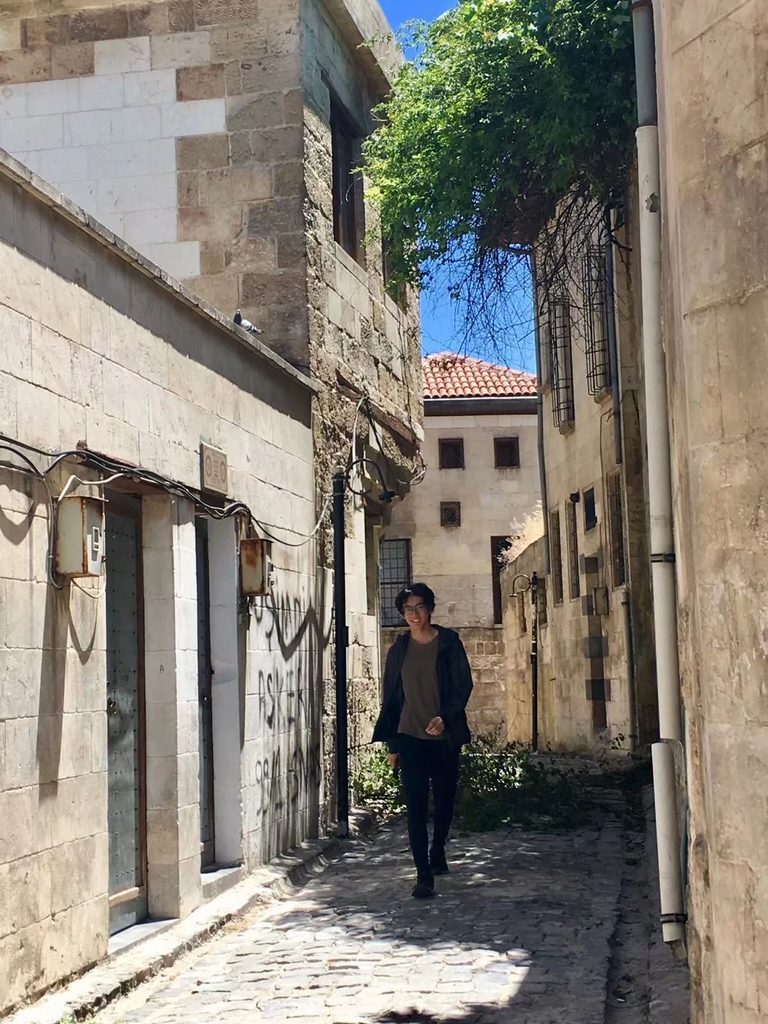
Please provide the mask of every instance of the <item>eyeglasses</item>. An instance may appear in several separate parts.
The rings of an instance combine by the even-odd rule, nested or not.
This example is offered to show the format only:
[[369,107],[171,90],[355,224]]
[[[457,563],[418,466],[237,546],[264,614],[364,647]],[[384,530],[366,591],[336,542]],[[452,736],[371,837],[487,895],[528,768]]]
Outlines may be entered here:
[[403,615],[414,614],[419,614],[422,612],[427,610],[427,606],[421,602],[420,604],[412,605],[411,606],[405,605],[403,607]]

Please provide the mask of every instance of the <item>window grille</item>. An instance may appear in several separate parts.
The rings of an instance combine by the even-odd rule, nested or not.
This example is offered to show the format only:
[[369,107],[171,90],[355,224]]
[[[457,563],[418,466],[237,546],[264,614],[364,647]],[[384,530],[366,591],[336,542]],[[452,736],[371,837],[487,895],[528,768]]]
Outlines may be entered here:
[[447,528],[453,528],[461,526],[461,506],[460,502],[440,502],[440,526]]
[[463,439],[448,439],[442,438],[438,440],[439,456],[439,469],[465,469],[464,448],[464,444]]
[[567,502],[566,507],[566,537],[568,553],[570,598],[574,599],[580,597],[579,551],[578,546],[577,519],[576,506],[574,502]]
[[626,581],[626,565],[624,543],[624,521],[623,498],[620,473],[617,471],[606,478],[607,499],[610,537],[612,579],[614,587],[622,586]]
[[610,388],[610,371],[608,337],[608,288],[613,284],[607,280],[606,244],[588,246],[584,254],[583,263],[583,288],[585,308],[585,347],[588,394],[599,396]]
[[548,621],[547,612],[547,582],[546,577],[538,577],[536,596],[538,619],[540,626],[546,625]]
[[554,424],[559,428],[567,427],[573,423],[575,418],[574,409],[571,325],[571,307],[567,296],[554,297],[550,305],[549,350],[550,376],[552,392]]
[[495,468],[516,468],[520,466],[519,445],[519,437],[498,437],[494,439]]
[[597,517],[595,495],[594,488],[590,488],[583,493],[584,509],[584,530],[587,532],[595,528],[597,524]]
[[555,604],[562,603],[563,599],[563,580],[562,549],[560,529],[560,516],[559,511],[551,511],[550,516],[551,569],[553,584],[553,600]]
[[401,624],[401,617],[394,604],[397,594],[412,582],[411,540],[407,539],[381,540],[379,547],[379,585],[381,625],[385,627],[390,626],[397,626]]

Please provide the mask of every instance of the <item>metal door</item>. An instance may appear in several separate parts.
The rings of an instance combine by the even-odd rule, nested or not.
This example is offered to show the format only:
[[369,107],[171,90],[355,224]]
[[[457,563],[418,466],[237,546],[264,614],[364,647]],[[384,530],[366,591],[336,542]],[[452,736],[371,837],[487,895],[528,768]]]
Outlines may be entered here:
[[197,585],[198,635],[198,705],[199,727],[199,765],[201,844],[201,867],[213,865],[215,859],[214,828],[214,807],[212,699],[211,688],[213,671],[211,661],[208,543],[208,521],[198,516],[196,521]]
[[116,495],[110,499],[106,516],[106,576],[108,777],[109,877],[110,933],[115,933],[147,917],[144,719],[142,602],[140,520],[140,500]]

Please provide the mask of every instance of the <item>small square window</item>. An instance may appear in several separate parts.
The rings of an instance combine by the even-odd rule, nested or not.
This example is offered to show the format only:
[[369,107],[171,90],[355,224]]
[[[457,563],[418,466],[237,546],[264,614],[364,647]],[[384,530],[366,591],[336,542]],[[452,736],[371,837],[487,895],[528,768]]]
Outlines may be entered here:
[[519,441],[518,437],[496,437],[494,440],[495,464],[496,468],[516,468],[520,466],[519,447]]
[[439,469],[465,469],[464,454],[464,446],[463,439],[444,439],[440,438],[438,442],[439,450]]
[[461,506],[460,502],[440,502],[440,526],[447,528],[455,528],[461,526]]
[[595,492],[593,487],[584,492],[584,526],[585,532],[589,531],[595,528],[597,524],[597,517],[595,497]]

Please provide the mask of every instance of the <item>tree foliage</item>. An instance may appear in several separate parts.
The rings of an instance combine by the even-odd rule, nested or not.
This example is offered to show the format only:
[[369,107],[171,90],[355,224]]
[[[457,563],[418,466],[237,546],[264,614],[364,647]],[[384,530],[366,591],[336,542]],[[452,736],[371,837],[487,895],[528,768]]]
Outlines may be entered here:
[[457,248],[471,276],[490,264],[503,270],[505,258],[526,254],[564,203],[609,203],[623,193],[632,150],[634,101],[631,23],[626,0],[464,0],[434,22],[415,29],[418,57],[401,69],[388,100],[377,109],[380,124],[364,148],[366,171],[390,248],[390,263],[394,279],[415,284],[423,279],[425,262],[435,266],[455,263]]

